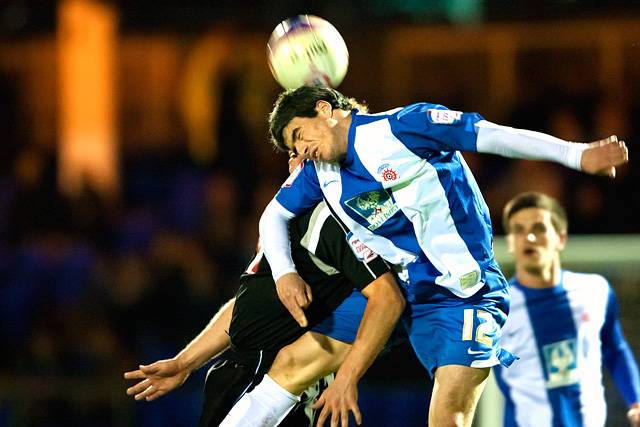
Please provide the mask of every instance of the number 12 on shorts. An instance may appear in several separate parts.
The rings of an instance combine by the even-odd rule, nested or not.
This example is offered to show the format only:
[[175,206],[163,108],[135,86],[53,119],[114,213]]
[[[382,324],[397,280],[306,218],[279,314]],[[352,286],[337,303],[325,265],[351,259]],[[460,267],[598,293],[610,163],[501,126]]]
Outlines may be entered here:
[[477,309],[464,309],[464,319],[462,335],[462,341],[469,341],[473,340],[473,329],[476,318],[479,323],[475,329],[475,341],[476,341],[490,347],[494,344],[490,336],[494,331],[494,320],[491,314],[485,311]]

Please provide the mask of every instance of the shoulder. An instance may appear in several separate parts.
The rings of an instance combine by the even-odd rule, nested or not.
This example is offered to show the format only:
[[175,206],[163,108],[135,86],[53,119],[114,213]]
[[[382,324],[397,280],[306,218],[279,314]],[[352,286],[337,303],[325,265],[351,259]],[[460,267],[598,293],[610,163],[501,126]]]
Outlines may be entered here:
[[563,270],[563,286],[568,290],[579,289],[594,293],[594,295],[602,296],[602,294],[607,294],[611,288],[607,279],[601,275],[593,273],[583,273]]
[[582,284],[584,286],[605,287],[609,287],[609,283],[607,279],[603,276],[599,274],[591,273],[583,273],[566,270],[563,270],[563,281],[565,284],[574,285]]

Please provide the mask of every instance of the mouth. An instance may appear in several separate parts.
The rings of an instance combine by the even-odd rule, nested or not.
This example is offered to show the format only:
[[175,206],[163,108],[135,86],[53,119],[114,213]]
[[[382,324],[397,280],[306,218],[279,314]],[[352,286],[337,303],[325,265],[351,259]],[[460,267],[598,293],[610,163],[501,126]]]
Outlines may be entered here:
[[531,256],[536,254],[537,252],[535,249],[531,248],[527,248],[522,251],[523,255],[527,256]]

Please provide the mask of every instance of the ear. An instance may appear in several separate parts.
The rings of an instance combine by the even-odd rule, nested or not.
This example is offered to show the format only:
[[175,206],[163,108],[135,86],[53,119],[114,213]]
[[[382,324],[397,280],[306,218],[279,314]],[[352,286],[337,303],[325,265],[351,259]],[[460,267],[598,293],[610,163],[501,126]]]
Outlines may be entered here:
[[559,234],[558,251],[560,252],[565,249],[566,244],[568,236],[567,232],[563,232]]
[[318,113],[318,115],[327,118],[332,117],[333,110],[331,104],[328,102],[324,100],[318,100],[316,103],[315,109]]
[[513,255],[515,251],[514,244],[514,238],[513,234],[508,233],[506,236],[507,249],[508,253]]

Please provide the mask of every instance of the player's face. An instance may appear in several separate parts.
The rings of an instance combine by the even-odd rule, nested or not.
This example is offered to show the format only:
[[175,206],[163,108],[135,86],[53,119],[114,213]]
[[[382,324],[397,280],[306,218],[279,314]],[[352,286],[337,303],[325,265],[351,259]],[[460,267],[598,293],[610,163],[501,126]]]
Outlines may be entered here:
[[344,139],[338,137],[338,133],[336,127],[337,122],[333,117],[334,111],[328,103],[323,101],[319,101],[316,108],[318,115],[315,117],[294,117],[283,130],[284,141],[286,146],[295,154],[305,159],[315,160],[329,162],[336,162],[341,160],[346,154],[346,144]]
[[508,238],[509,248],[515,258],[516,266],[523,268],[533,274],[538,274],[542,271],[552,266],[554,262],[559,262],[559,254],[564,248],[566,240],[566,234],[557,232],[552,223],[550,211],[539,208],[525,208],[512,215],[509,221],[509,233]]

